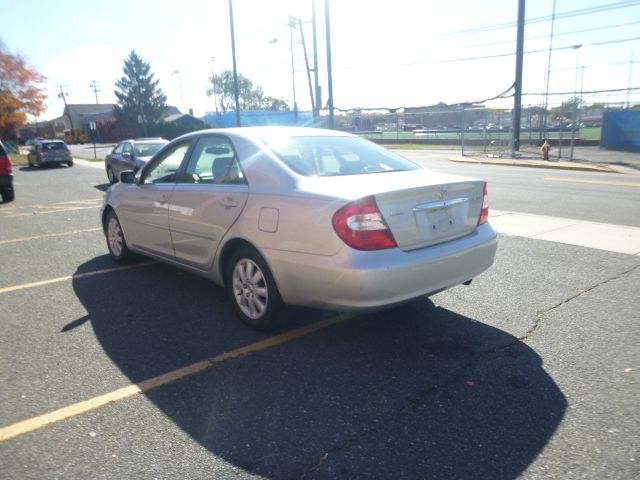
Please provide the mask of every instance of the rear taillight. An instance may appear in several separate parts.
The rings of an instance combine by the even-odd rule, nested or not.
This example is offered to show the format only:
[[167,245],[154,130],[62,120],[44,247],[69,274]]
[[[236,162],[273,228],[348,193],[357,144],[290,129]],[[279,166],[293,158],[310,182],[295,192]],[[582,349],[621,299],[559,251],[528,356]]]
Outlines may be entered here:
[[482,224],[488,221],[489,213],[489,206],[487,190],[487,186],[486,181],[483,186],[483,195],[482,206],[478,220],[477,225]]
[[47,155],[48,153],[49,152],[45,149],[42,149],[38,152],[42,155]]
[[8,175],[12,173],[12,165],[11,158],[7,155],[0,155],[0,176],[4,176]]
[[333,226],[337,234],[346,244],[355,249],[362,250],[377,250],[393,248],[397,246],[396,242],[390,230],[384,221],[373,196],[369,196],[345,205],[334,214],[332,220]]

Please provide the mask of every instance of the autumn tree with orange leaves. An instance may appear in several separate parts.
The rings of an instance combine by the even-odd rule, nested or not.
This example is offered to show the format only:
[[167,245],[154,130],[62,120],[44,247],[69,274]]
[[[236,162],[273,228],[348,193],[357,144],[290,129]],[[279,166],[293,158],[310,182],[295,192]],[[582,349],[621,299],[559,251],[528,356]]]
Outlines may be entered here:
[[25,60],[18,55],[12,55],[0,42],[0,137],[4,139],[16,139],[16,129],[21,127],[27,123],[27,114],[39,116],[45,109],[44,101],[46,97],[43,87],[39,86],[47,79],[43,75],[27,66]]

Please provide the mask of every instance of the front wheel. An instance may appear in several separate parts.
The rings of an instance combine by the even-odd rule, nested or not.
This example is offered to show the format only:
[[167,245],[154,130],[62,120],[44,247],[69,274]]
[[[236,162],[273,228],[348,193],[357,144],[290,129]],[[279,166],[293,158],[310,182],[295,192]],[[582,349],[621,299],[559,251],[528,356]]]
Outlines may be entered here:
[[121,226],[115,213],[112,209],[106,216],[104,228],[109,252],[112,259],[119,263],[128,263],[131,259],[131,254],[127,246],[122,230]]
[[248,247],[242,247],[234,253],[229,263],[226,278],[226,286],[229,297],[237,314],[243,322],[253,328],[260,330],[272,330],[280,326],[286,321],[285,314],[285,308],[272,275],[265,261],[255,249]]
[[111,166],[108,166],[107,169],[107,174],[109,183],[112,184],[116,183],[116,179],[115,175]]
[[8,186],[1,190],[1,195],[3,202],[7,203],[13,201],[15,197],[13,186]]

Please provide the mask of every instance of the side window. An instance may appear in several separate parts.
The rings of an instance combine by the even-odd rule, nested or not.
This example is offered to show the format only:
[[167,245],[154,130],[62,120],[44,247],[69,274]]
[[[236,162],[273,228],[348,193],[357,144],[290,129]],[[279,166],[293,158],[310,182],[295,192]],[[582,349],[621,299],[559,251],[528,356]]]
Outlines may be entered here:
[[132,155],[133,157],[133,149],[131,144],[129,143],[125,143],[123,146],[123,153],[128,153]]
[[245,184],[246,182],[231,144],[229,140],[223,137],[211,136],[201,137],[197,144],[186,169],[184,183],[224,184]]
[[119,154],[119,155],[123,153],[124,143],[121,143],[114,149],[113,154]]
[[176,174],[190,146],[190,142],[178,144],[164,153],[164,154],[150,169],[145,172],[141,183],[171,183],[175,181]]

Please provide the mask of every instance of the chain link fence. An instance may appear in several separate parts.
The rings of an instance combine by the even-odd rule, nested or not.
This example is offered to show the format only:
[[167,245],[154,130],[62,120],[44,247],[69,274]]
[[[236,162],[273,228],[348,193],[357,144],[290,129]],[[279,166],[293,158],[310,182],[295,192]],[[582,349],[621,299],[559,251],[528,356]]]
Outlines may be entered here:
[[[513,139],[512,112],[510,108],[496,108],[481,104],[468,104],[450,105],[440,104],[435,106],[394,109],[359,109],[343,112],[335,117],[336,128],[354,133],[379,143],[400,145],[417,144],[438,148],[459,149],[462,155],[475,156],[511,156]],[[541,156],[540,147],[546,138],[554,148],[556,158],[572,158],[573,146],[599,146],[603,113],[614,110],[631,110],[621,103],[595,104],[590,106],[580,105],[579,101],[550,105],[546,111],[538,105],[523,106],[521,111],[520,148],[516,155]]]

